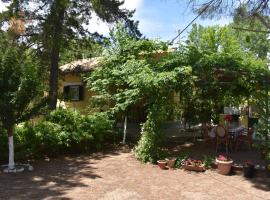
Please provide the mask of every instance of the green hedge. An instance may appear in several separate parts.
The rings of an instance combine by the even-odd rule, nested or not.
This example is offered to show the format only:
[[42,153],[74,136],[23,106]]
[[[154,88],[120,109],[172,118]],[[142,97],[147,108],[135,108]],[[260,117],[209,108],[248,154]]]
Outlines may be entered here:
[[[105,142],[112,142],[115,137],[115,133],[112,131],[113,123],[105,113],[97,113],[90,115],[82,115],[78,112],[65,109],[57,109],[49,114],[49,115],[42,120],[34,124],[29,122],[24,123],[17,126],[14,137],[15,145],[15,157],[18,159],[24,159],[34,157],[40,157],[44,155],[51,155],[74,152],[83,152],[102,148]],[[1,150],[0,158],[1,160],[5,159],[6,161],[8,155],[7,136],[6,134],[0,134],[0,152]]]

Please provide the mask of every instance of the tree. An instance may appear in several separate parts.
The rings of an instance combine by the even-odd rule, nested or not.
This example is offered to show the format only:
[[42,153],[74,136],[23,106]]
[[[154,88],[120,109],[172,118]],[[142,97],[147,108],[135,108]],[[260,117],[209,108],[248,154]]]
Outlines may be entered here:
[[2,19],[9,20],[10,17],[23,18],[28,24],[23,41],[27,41],[30,46],[34,46],[41,54],[45,63],[50,66],[49,83],[50,109],[54,109],[56,107],[58,91],[58,72],[59,62],[61,57],[60,54],[63,49],[69,49],[69,41],[87,36],[94,35],[84,28],[89,22],[93,15],[97,15],[101,19],[110,23],[120,20],[124,21],[131,27],[137,28],[136,23],[128,18],[132,17],[133,11],[129,11],[125,9],[121,9],[120,7],[125,2],[117,0],[56,0],[50,1],[40,0],[36,1],[31,5],[28,0],[22,1],[12,0],[8,10],[2,14]]
[[190,4],[194,10],[195,11],[199,13],[202,13],[202,16],[211,18],[223,15],[230,15],[241,16],[247,18],[257,18],[269,31],[270,27],[270,21],[269,17],[265,17],[270,15],[270,13],[269,0],[252,0],[248,1],[236,0],[231,0],[227,1],[223,0],[210,0],[202,1],[194,0],[190,0]]
[[32,57],[30,52],[27,51],[14,40],[9,39],[3,32],[0,36],[1,43],[0,44],[0,89],[1,93],[0,98],[0,120],[8,135],[9,149],[9,159],[8,170],[11,171],[15,168],[14,159],[14,152],[13,141],[14,127],[15,125],[28,119],[36,113],[45,103],[45,99],[42,99],[43,91],[40,67],[38,62]]
[[109,112],[116,116],[126,111],[127,108],[134,105],[139,102],[143,104],[147,114],[147,120],[144,124],[141,130],[142,136],[135,149],[136,158],[144,162],[155,162],[159,155],[159,146],[160,138],[159,129],[163,119],[165,119],[168,111],[168,107],[172,106],[171,100],[171,96],[175,90],[186,89],[182,86],[188,83],[190,76],[190,68],[184,65],[182,58],[175,55],[169,55],[167,52],[167,45],[161,42],[143,39],[138,39],[131,34],[126,28],[120,25],[112,31],[110,39],[111,43],[108,47],[100,67],[95,69],[86,80],[89,87],[96,94],[93,98],[101,108],[104,104],[109,106]]
[[[245,103],[245,101],[251,101],[255,96],[258,102],[262,99],[259,97],[262,92],[262,86],[263,86],[261,74],[268,73],[270,72],[266,68],[267,64],[265,58],[259,58],[256,52],[251,49],[243,42],[245,39],[245,34],[237,34],[236,31],[229,26],[220,27],[216,26],[212,27],[206,27],[194,25],[189,35],[185,45],[188,62],[192,67],[192,72],[196,79],[194,85],[190,90],[191,92],[180,94],[181,100],[180,102],[187,117],[192,120],[198,123],[198,118],[203,122],[209,122],[210,120],[219,121],[218,113],[221,113],[224,106],[227,105],[240,105]],[[192,115],[188,115],[192,109]]]
[[60,64],[63,65],[67,63],[69,63],[75,60],[77,60],[87,58],[97,57],[101,55],[102,53],[103,48],[106,44],[102,40],[102,44],[101,44],[98,42],[93,41],[93,38],[81,38],[83,39],[78,39],[69,41],[69,48],[67,49],[62,49],[60,53],[61,57]]
[[[93,98],[101,108],[105,105],[109,106],[109,112],[114,114],[114,117],[123,112],[129,107],[139,102],[143,105],[147,112],[147,120],[143,125],[141,131],[141,137],[135,149],[135,154],[138,159],[144,162],[155,162],[159,155],[159,144],[161,137],[160,130],[160,126],[163,120],[165,120],[171,107],[175,108],[172,99],[172,94],[176,91],[180,93],[180,106],[186,118],[190,118],[190,122],[198,123],[213,119],[217,121],[221,106],[234,102],[239,103],[253,92],[257,92],[257,86],[261,84],[260,79],[260,74],[264,72],[269,72],[265,68],[266,63],[262,59],[258,59],[252,51],[247,51],[238,40],[234,32],[228,27],[204,27],[194,25],[189,37],[189,39],[183,47],[181,46],[181,51],[168,52],[165,44],[161,42],[143,39],[137,39],[129,35],[123,26],[117,27],[112,33],[110,38],[111,43],[106,50],[105,54],[100,67],[95,69],[91,75],[86,78],[88,86],[96,94]],[[217,73],[219,69],[226,77],[233,78],[228,81],[219,79]],[[240,76],[244,70],[247,76]]]
[[255,53],[259,58],[263,59],[267,59],[267,55],[270,51],[270,45],[269,32],[262,30],[265,30],[265,26],[256,18],[251,19],[244,16],[247,16],[247,12],[245,7],[240,7],[242,15],[235,15],[233,21],[230,25],[231,28],[235,30],[235,33],[240,41],[242,47],[244,47],[247,51],[251,51]]

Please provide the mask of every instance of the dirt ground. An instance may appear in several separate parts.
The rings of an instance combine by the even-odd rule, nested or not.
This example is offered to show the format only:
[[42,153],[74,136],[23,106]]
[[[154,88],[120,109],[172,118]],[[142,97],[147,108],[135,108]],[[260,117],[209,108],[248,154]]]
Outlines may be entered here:
[[62,157],[48,161],[40,161],[34,163],[34,171],[15,174],[0,174],[0,199],[51,199],[108,200],[162,199],[188,199],[192,200],[217,199],[243,200],[270,199],[270,178],[256,178],[248,180],[241,176],[223,176],[218,174],[214,171],[209,170],[203,173],[188,172],[180,169],[172,170],[160,170],[156,165],[142,164],[135,159],[130,151],[116,150],[109,153],[100,153],[88,155]]

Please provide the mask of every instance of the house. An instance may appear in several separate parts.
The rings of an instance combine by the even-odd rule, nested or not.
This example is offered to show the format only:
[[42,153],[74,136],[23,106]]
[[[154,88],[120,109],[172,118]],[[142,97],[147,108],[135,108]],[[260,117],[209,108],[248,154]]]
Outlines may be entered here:
[[[99,66],[102,58],[100,57],[94,57],[94,58],[78,60],[64,65],[60,67],[60,72],[59,91],[61,95],[58,102],[58,107],[71,108],[78,110],[82,113],[85,114],[90,111],[89,107],[90,103],[90,99],[93,93],[86,88],[86,84],[83,79],[84,75],[91,73],[95,68]],[[132,106],[129,110],[128,117],[130,121],[137,122],[141,122],[146,120],[146,113],[143,102],[140,102]],[[154,56],[158,59],[166,54],[167,52],[161,51],[159,52],[155,52]],[[174,101],[179,101],[179,94],[175,92],[172,96]],[[106,111],[106,108],[102,109]],[[144,55],[142,52],[142,56]]]
[[[86,84],[83,79],[84,75],[91,73],[95,68],[99,65],[102,58],[100,57],[94,57],[94,58],[78,60],[64,65],[60,67],[60,73],[59,88],[60,96],[57,107],[69,108],[73,108],[80,111],[81,113],[85,114],[89,112],[90,99],[93,94],[91,91],[86,88]],[[129,114],[129,120],[134,121],[144,121],[146,118],[146,114],[144,109],[142,109],[143,105],[141,102],[131,107]]]
[[86,88],[86,84],[83,79],[83,76],[91,72],[96,67],[97,67],[101,60],[101,57],[94,57],[94,58],[78,60],[64,65],[60,67],[60,72],[59,91],[61,94],[58,102],[58,106],[61,107],[75,108],[76,109],[83,113],[87,113],[89,104],[89,99],[93,94]]

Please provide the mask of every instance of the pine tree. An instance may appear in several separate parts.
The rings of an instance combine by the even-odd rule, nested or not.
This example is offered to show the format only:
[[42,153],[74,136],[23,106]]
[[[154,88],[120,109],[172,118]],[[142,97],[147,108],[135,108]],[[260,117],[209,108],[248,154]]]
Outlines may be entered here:
[[4,2],[9,2],[11,3],[6,12],[1,13],[2,25],[12,17],[23,19],[27,25],[25,33],[23,36],[22,42],[26,42],[30,46],[36,49],[38,55],[42,56],[43,61],[45,65],[49,66],[49,85],[50,109],[56,109],[58,90],[58,76],[59,64],[61,56],[60,54],[62,50],[69,47],[70,41],[80,38],[94,36],[90,31],[85,29],[85,24],[86,26],[95,14],[97,16],[102,20],[106,22],[111,23],[121,20],[125,22],[132,29],[137,30],[137,23],[130,19],[135,11],[130,11],[120,8],[123,5],[124,1],[114,0],[53,0],[49,1],[45,0],[39,0],[31,3],[29,0],[11,0]]

